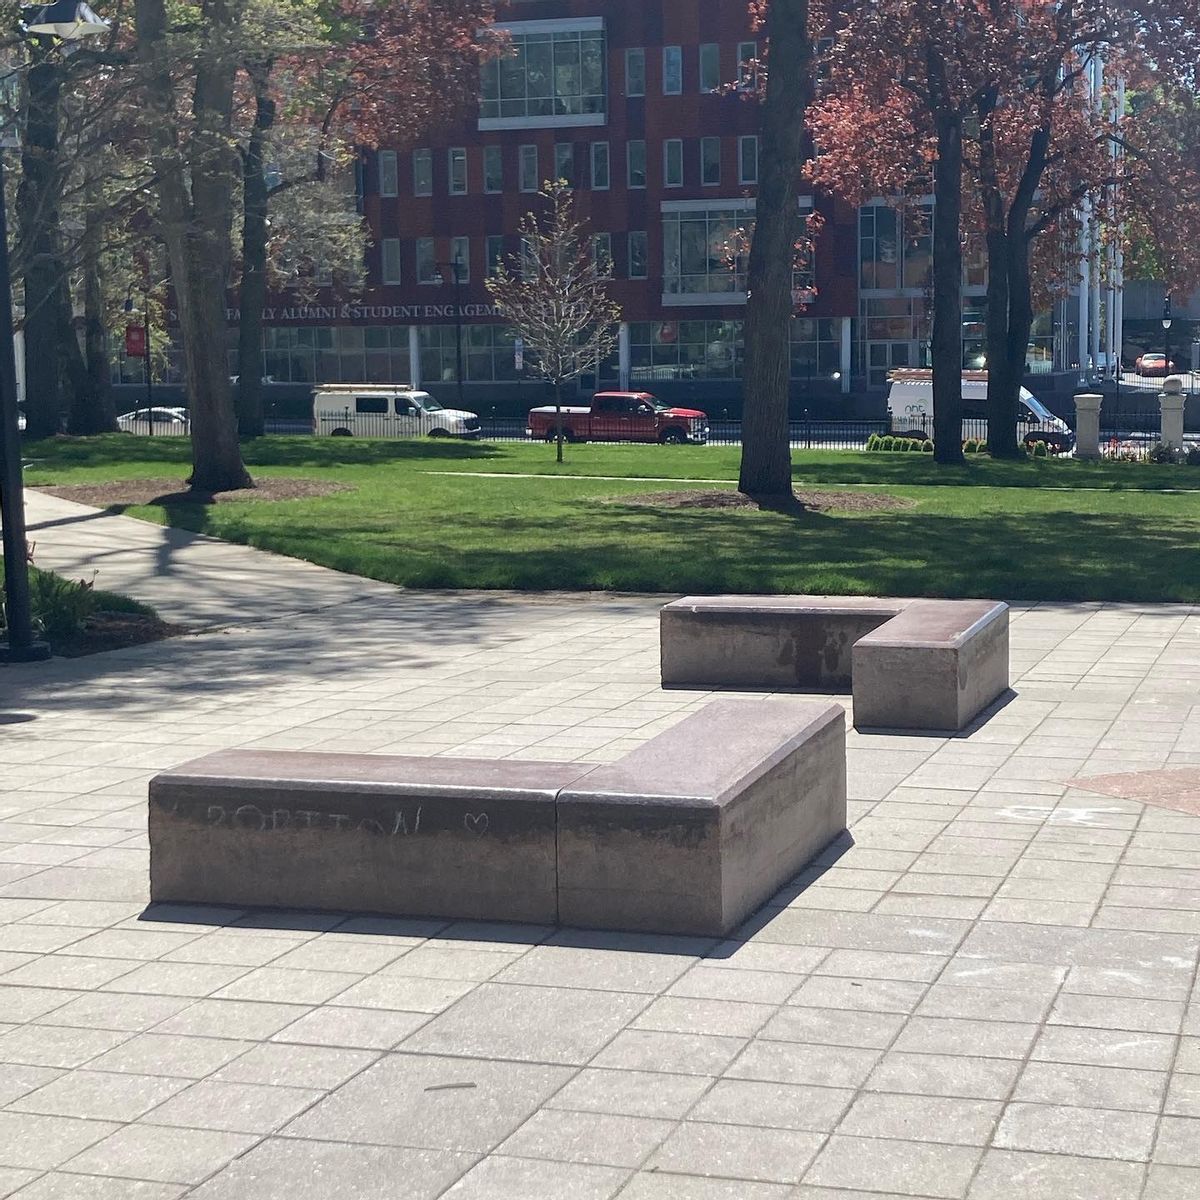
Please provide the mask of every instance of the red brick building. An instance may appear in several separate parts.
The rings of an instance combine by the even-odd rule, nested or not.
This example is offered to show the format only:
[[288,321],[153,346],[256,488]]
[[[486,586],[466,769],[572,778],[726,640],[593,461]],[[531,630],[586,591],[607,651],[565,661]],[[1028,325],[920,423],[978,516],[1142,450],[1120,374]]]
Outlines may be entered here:
[[[345,303],[332,288],[305,306],[276,299],[265,313],[264,370],[277,383],[308,386],[316,382],[414,382],[450,400],[456,393],[457,339],[462,336],[465,406],[517,411],[541,393],[537,381],[515,369],[512,333],[494,313],[484,282],[492,262],[518,252],[517,225],[546,179],[566,176],[575,186],[577,207],[613,266],[612,294],[622,308],[620,352],[598,369],[600,384],[649,387],[666,399],[737,409],[741,394],[745,261],[730,262],[730,234],[752,223],[758,164],[758,103],[744,82],[759,49],[744,0],[508,0],[499,14],[511,42],[508,54],[484,68],[477,111],[420,146],[366,153],[358,168],[359,199],[371,231],[367,287],[360,300]],[[816,291],[792,330],[793,390],[797,404],[820,397],[839,405],[865,352],[853,344],[859,307],[859,213],[827,197],[807,195],[800,202],[825,218],[809,278],[796,283]],[[579,382],[582,391],[598,382],[591,374]]]
[[[600,368],[601,382],[643,384],[676,399],[735,402],[740,395],[745,264],[728,262],[729,234],[752,221],[757,177],[757,101],[734,86],[758,51],[744,0],[510,0],[500,16],[512,42],[508,55],[484,69],[478,111],[424,146],[366,154],[360,168],[362,204],[373,235],[367,294],[360,304],[325,303],[267,314],[266,372],[281,382],[409,380],[443,393],[455,386],[458,313],[461,309],[465,391],[469,406],[529,395],[532,382],[515,370],[511,333],[493,313],[484,282],[491,263],[518,250],[517,226],[544,180],[564,176],[575,185],[577,205],[613,265],[612,293],[624,311],[619,354]],[[838,394],[850,384],[851,318],[856,315],[857,213],[820,196],[803,200],[823,212],[826,223],[813,263],[814,298],[792,332],[796,391]],[[459,286],[453,284],[455,260],[461,264]]]

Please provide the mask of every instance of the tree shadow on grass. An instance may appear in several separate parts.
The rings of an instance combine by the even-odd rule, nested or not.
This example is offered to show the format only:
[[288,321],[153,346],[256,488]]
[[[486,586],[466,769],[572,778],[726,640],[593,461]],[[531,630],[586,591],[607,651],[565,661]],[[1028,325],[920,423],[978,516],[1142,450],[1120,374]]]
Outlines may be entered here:
[[905,509],[849,519],[806,511],[796,516],[770,513],[605,508],[601,516],[588,504],[575,513],[470,514],[469,525],[448,546],[428,532],[408,537],[403,529],[341,520],[336,529],[293,526],[263,536],[246,513],[222,529],[223,536],[258,541],[286,553],[412,587],[441,588],[477,587],[679,593],[786,592],[1077,601],[1095,600],[1195,602],[1200,599],[1200,561],[1185,523],[1122,515],[1069,512],[958,517]]

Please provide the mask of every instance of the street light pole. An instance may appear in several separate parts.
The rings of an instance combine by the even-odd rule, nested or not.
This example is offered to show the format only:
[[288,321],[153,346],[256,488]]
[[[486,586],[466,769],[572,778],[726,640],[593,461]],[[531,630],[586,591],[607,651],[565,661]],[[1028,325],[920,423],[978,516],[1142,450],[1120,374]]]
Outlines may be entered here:
[[461,272],[463,266],[461,256],[456,255],[452,263],[437,263],[438,270],[449,269],[453,274],[456,346],[456,372],[457,400],[460,411],[464,406],[463,335],[463,321],[461,296],[462,280]]
[[0,520],[3,526],[4,592],[7,647],[0,647],[0,661],[13,662],[41,661],[50,656],[50,646],[34,637],[29,589],[28,558],[18,415],[12,306],[8,259],[6,210],[4,200],[3,154],[0,150],[0,457]]
[[1173,323],[1171,294],[1169,292],[1165,297],[1161,324],[1164,331],[1164,341],[1165,359],[1164,376],[1171,374],[1170,342],[1170,331]]
[[463,351],[463,323],[461,289],[461,258],[457,255],[453,261],[456,345],[456,374],[458,406],[461,412],[464,406]]

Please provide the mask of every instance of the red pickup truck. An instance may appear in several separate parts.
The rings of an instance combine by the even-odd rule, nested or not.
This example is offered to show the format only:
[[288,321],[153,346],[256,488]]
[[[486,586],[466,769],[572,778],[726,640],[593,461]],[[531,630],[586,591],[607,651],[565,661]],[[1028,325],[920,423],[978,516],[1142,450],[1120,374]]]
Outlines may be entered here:
[[[596,441],[622,441],[705,444],[709,433],[707,416],[703,411],[667,406],[648,392],[596,392],[589,407],[565,406],[561,409],[564,440],[573,442]],[[533,408],[528,415],[527,436],[552,441],[556,439],[556,409],[552,406]]]

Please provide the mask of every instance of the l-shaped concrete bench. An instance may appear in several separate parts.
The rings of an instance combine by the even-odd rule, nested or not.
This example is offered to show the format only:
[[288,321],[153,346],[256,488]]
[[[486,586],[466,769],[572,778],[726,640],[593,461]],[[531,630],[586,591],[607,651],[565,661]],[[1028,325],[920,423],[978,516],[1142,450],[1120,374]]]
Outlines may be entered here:
[[217,753],[156,776],[150,783],[149,823],[152,900],[567,924],[594,928],[724,936],[846,828],[845,714],[839,705],[789,696],[715,701],[612,764],[597,764],[236,750]]
[[994,601],[813,596],[732,596],[686,597],[665,606],[659,615],[662,684],[707,688],[735,688],[852,690],[854,723],[857,727],[959,731],[1009,688],[1008,607]]

